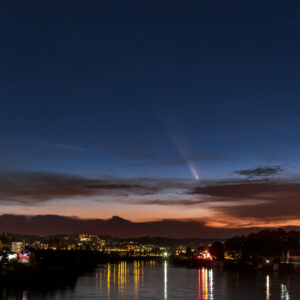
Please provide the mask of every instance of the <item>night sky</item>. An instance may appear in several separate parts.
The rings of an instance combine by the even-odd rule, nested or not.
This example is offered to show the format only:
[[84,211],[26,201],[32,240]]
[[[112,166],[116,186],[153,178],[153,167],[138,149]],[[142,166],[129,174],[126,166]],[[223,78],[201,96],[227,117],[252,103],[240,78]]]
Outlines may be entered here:
[[88,219],[108,219],[115,215],[137,222],[170,219],[196,221],[204,227],[248,228],[253,227],[300,225],[300,100],[300,1],[158,1],[84,0],[21,1],[7,0],[0,3],[0,210],[4,214],[33,216],[50,214]]

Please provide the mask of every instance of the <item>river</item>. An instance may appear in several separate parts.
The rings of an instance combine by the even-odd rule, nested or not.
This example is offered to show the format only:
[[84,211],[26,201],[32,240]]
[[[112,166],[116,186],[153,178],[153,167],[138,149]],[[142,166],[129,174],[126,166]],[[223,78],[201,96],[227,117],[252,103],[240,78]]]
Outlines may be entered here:
[[22,291],[2,290],[2,299],[13,300],[74,300],[87,299],[91,300],[102,299],[122,299],[126,300],[137,299],[161,299],[165,300],[184,299],[190,299],[217,300],[221,299],[236,300],[261,300],[281,299],[288,300],[295,299],[300,299],[300,278],[295,275],[289,275],[253,273],[243,273],[227,272],[204,268],[200,269],[190,269],[171,265],[167,262],[159,263],[153,261],[147,262],[136,261],[132,263],[124,262],[120,262],[117,264],[106,264],[98,268],[95,273],[86,275],[79,277],[77,282],[73,288],[69,287],[59,290],[39,292],[35,291]]

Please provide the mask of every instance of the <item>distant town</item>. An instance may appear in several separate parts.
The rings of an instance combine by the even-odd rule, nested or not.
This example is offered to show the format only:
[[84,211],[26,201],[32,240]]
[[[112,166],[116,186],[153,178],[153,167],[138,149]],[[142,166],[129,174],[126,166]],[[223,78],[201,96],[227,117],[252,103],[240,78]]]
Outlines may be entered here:
[[189,239],[177,240],[178,239],[156,238],[145,237],[130,239],[120,239],[106,236],[86,234],[72,235],[59,235],[42,237],[25,235],[5,234],[4,232],[0,237],[0,250],[2,253],[1,260],[16,260],[24,263],[29,262],[32,257],[32,253],[41,250],[66,251],[79,250],[97,251],[108,255],[113,254],[117,255],[121,257],[127,256],[138,257],[167,257],[171,255],[175,255],[179,256],[188,253],[196,253],[200,249],[205,250],[209,248],[214,240]]
[[3,233],[0,237],[0,286],[19,286],[28,288],[45,287],[49,288],[49,282],[54,287],[59,286],[74,285],[79,276],[88,272],[94,272],[95,268],[100,268],[107,264],[118,264],[127,261],[143,263],[164,264],[168,263],[182,267],[197,268],[214,268],[227,271],[245,271],[278,272],[300,273],[300,232],[278,230],[266,230],[244,236],[237,236],[226,240],[190,239],[173,239],[157,237],[147,237],[123,239],[107,236],[90,234],[44,236],[22,235]]
[[229,263],[242,263],[257,268],[267,265],[272,265],[275,271],[279,263],[291,263],[295,265],[295,268],[300,267],[300,232],[294,231],[287,232],[281,229],[276,230],[265,230],[245,236],[237,236],[227,240],[205,239],[173,239],[157,237],[148,237],[121,239],[114,237],[93,234],[65,235],[44,236],[24,235],[20,235],[4,233],[0,236],[0,262],[4,263],[14,260],[23,263],[34,262],[36,253],[48,251],[73,252],[88,252],[99,253],[96,255],[105,255],[107,260],[111,257],[121,259],[129,258],[138,259],[171,259],[176,262],[194,263],[196,261],[208,260],[223,266]]

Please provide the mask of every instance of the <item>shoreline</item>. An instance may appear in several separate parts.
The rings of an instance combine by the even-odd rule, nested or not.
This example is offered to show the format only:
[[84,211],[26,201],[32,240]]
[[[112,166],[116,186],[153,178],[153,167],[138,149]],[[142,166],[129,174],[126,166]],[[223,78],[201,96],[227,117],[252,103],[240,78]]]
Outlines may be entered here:
[[191,257],[175,256],[170,257],[170,262],[175,265],[191,268],[211,268],[226,271],[249,272],[256,272],[256,271],[269,273],[273,272],[284,273],[289,273],[300,274],[300,264],[292,262],[284,263],[286,262],[272,263],[273,262],[265,263],[257,263],[249,261],[215,261],[217,260],[211,261],[207,261],[209,262],[194,259]]
[[104,264],[111,263],[117,263],[121,261],[133,262],[136,261],[156,261],[160,263],[167,260],[171,265],[189,268],[210,268],[222,271],[237,272],[262,272],[271,273],[276,272],[284,274],[300,274],[300,264],[286,263],[281,263],[255,264],[251,262],[235,261],[212,261],[196,260],[190,257],[182,256],[172,256],[165,258],[158,256],[133,256],[109,255],[94,251],[89,251],[83,250],[81,251],[42,251],[38,253],[34,262],[27,263],[13,262],[0,265],[0,288],[12,287],[20,289],[24,288],[29,289],[36,289],[37,285],[41,290],[46,289],[57,289],[75,285],[79,276],[94,272],[96,268],[101,268]]

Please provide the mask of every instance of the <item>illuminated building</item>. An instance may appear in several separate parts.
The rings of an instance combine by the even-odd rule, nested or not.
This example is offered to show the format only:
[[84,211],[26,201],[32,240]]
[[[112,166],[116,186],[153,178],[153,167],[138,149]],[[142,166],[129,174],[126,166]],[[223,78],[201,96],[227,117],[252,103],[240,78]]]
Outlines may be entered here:
[[197,259],[201,260],[205,260],[212,261],[213,259],[209,252],[206,250],[204,251],[195,253],[195,255],[194,255]]
[[12,242],[11,248],[12,250],[12,252],[16,253],[20,253],[24,251],[25,249],[25,243],[23,242]]

